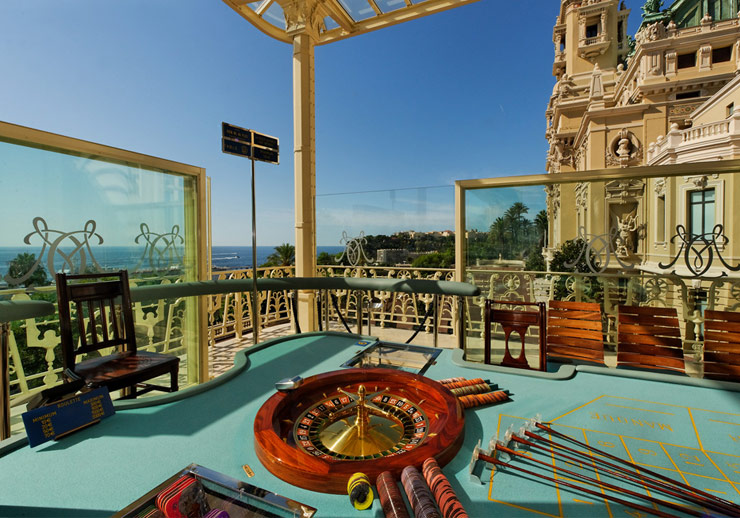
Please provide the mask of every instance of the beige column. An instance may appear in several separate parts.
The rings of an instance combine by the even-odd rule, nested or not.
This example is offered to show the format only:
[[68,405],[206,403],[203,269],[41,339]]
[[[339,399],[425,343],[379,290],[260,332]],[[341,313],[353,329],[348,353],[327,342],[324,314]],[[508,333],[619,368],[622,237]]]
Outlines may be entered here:
[[[310,34],[303,32],[293,34],[293,81],[294,127],[295,222],[296,242],[296,277],[312,277],[316,275],[316,250],[315,169],[315,116],[314,41]],[[301,332],[313,331],[317,329],[317,318],[315,308],[315,294],[311,292],[299,292],[298,314]]]

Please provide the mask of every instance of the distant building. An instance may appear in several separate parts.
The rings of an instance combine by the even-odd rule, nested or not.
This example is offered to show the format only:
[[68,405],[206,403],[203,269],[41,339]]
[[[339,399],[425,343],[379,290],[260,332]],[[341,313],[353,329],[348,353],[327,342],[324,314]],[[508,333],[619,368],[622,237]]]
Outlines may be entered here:
[[[629,11],[617,0],[563,0],[553,33],[555,58],[552,71],[557,80],[546,110],[548,150],[546,166],[549,173],[740,158],[740,116],[735,116],[735,106],[740,107],[740,29],[737,0],[676,0],[660,11],[661,2],[647,1],[643,8],[643,20],[633,42],[626,32]],[[670,242],[679,224],[695,235],[707,233],[719,222],[730,232],[728,216],[736,212],[731,194],[740,190],[733,175],[712,175],[558,184],[547,189],[550,253],[565,241],[577,237],[581,228],[590,236],[617,232],[623,238],[613,249],[618,258],[647,270],[657,270],[658,262],[670,262],[678,250]],[[734,265],[740,257],[740,235],[731,237],[722,255]]]
[[376,251],[376,263],[392,265],[408,262],[409,256],[409,251],[405,249],[380,249]]

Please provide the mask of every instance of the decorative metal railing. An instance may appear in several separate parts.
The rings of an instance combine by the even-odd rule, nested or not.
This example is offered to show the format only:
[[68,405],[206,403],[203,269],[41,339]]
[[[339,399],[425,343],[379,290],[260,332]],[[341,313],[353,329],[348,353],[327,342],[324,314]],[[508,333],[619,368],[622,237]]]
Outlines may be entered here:
[[[232,293],[210,296],[207,304],[209,332],[209,346],[220,340],[231,338],[241,339],[245,333],[250,332],[253,325],[252,320],[251,293]],[[289,321],[292,309],[290,294],[286,292],[266,291],[259,293],[261,312],[261,327],[267,327]],[[294,276],[294,266],[280,267],[257,268],[259,278],[280,278]],[[238,269],[214,272],[213,278],[217,280],[234,279],[252,279],[252,269]]]
[[740,277],[727,276],[711,279],[689,279],[675,275],[634,271],[628,274],[580,273],[554,273],[469,269],[467,281],[478,285],[483,293],[467,306],[467,331],[475,336],[483,337],[482,310],[486,298],[511,301],[514,309],[517,302],[529,302],[555,300],[563,300],[600,303],[602,307],[605,343],[608,348],[616,349],[618,305],[629,305],[663,307],[675,307],[678,311],[684,343],[694,352],[696,360],[700,360],[703,342],[703,310],[710,309],[737,311],[740,307]]
[[[393,327],[409,329],[424,325],[423,332],[433,333],[434,325],[431,315],[435,312],[433,306],[436,298],[432,295],[411,295],[403,293],[381,292],[364,293],[360,292],[339,291],[330,294],[335,297],[336,306],[345,318],[357,322],[360,317],[370,321],[372,327],[385,328]],[[448,269],[360,266],[319,266],[317,275],[332,277],[351,277],[407,279],[454,280],[454,270]],[[454,334],[454,301],[452,296],[439,296],[437,302],[437,331],[441,334]],[[339,316],[331,300],[322,305],[321,317],[323,321],[339,321]]]
[[[485,298],[511,301],[514,308],[517,302],[560,300],[599,302],[602,307],[606,347],[616,348],[618,306],[622,304],[678,308],[684,342],[700,358],[703,339],[703,309],[740,310],[740,277],[727,276],[711,279],[687,279],[675,275],[634,271],[624,274],[586,273],[550,273],[479,268],[469,269],[467,281],[478,285],[482,291],[480,296],[468,300],[466,311],[466,331],[468,335],[483,337],[482,310]],[[31,319],[14,323],[10,339],[11,399],[18,402],[25,400],[27,396],[61,381],[61,359],[57,320]],[[358,326],[360,315],[364,326],[369,317],[375,334],[381,334],[384,328],[414,329],[423,324],[422,332],[433,333],[433,320],[424,316],[431,312],[434,296],[384,292],[369,293],[342,290],[332,292],[336,307],[353,326]],[[140,345],[145,350],[170,352],[187,358],[182,338],[184,298],[147,304],[135,303],[136,326]],[[252,330],[252,312],[249,293],[234,293],[208,297],[209,345],[228,338],[239,338]],[[453,270],[398,267],[342,266],[319,266],[319,275],[346,277],[455,280]],[[267,291],[260,294],[263,327],[291,321],[292,294],[283,291]],[[438,333],[454,335],[457,331],[452,297],[438,297]],[[331,297],[321,303],[321,323],[340,321]],[[279,278],[294,275],[292,267],[258,268],[260,277]],[[251,270],[228,270],[213,275],[216,279],[251,278]],[[14,300],[29,299],[24,289],[3,290],[3,294]],[[29,358],[29,349],[43,354],[43,361],[36,361],[34,371],[22,359]],[[53,287],[46,287],[34,290],[34,297],[54,298]],[[173,278],[157,282],[174,282]]]
[[[406,329],[415,328],[424,323],[424,331],[431,333],[433,329],[432,318],[424,316],[433,312],[434,297],[430,295],[411,295],[402,293],[382,292],[365,293],[346,290],[331,291],[328,298],[320,303],[320,318],[323,326],[327,322],[340,322],[340,316],[357,327],[361,318],[365,324],[369,318],[371,326],[379,328],[397,327]],[[210,342],[231,338],[240,338],[252,328],[250,293],[245,293],[210,296],[208,305],[209,325]],[[392,267],[353,266],[318,266],[318,276],[337,277],[454,280],[453,269],[435,269]],[[262,327],[266,327],[290,321],[292,308],[292,299],[289,292],[260,292],[261,316]],[[452,334],[454,309],[452,297],[443,296],[438,299],[438,333]],[[258,268],[259,278],[280,278],[294,275],[294,267]],[[251,278],[251,270],[227,270],[214,275],[215,280]],[[368,311],[368,304],[373,304]]]

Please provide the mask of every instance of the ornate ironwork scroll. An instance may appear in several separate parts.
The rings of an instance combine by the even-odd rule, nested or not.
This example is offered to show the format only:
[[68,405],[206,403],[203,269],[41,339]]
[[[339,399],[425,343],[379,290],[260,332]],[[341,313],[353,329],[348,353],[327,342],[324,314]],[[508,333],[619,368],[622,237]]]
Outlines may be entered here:
[[346,231],[343,231],[340,244],[345,245],[345,249],[337,259],[340,263],[345,256],[351,266],[358,266],[363,259],[367,263],[371,263],[370,259],[366,255],[363,246],[367,244],[365,237],[364,231],[361,231],[358,237],[352,238],[349,237]]
[[[716,224],[711,232],[700,234],[689,234],[683,225],[676,225],[676,233],[670,240],[671,244],[677,239],[681,241],[681,245],[675,257],[669,264],[659,263],[660,268],[666,270],[671,269],[678,261],[683,254],[685,265],[693,277],[702,277],[712,266],[715,254],[725,268],[732,272],[740,271],[740,264],[734,267],[729,265],[721,255],[720,248],[725,246],[730,241],[724,234],[722,224]],[[726,276],[727,272],[723,271],[719,276]],[[674,268],[670,273],[676,273]]]
[[[46,221],[40,216],[33,219],[33,226],[35,230],[24,237],[24,243],[30,245],[32,237],[39,236],[43,242],[41,250],[36,261],[26,273],[18,278],[13,278],[7,275],[3,279],[10,285],[18,285],[28,280],[39,267],[42,262],[48,246],[48,252],[46,258],[46,267],[50,273],[55,272],[54,259],[57,254],[63,259],[61,270],[73,273],[79,273],[87,271],[88,265],[88,258],[95,270],[100,272],[101,268],[94,256],[91,244],[103,244],[103,237],[96,232],[96,222],[91,219],[86,222],[82,230],[67,232],[48,228]],[[66,252],[61,249],[62,246],[72,246],[72,251]],[[74,263],[77,257],[77,264]]]
[[[578,256],[571,262],[563,264],[570,269],[577,265],[582,259],[593,274],[602,274],[608,269],[612,256],[625,271],[634,269],[635,265],[624,261],[625,251],[632,246],[632,233],[638,229],[627,228],[628,232],[614,226],[608,234],[588,234],[582,225],[577,236],[584,244]],[[604,262],[599,262],[600,258]]]
[[146,260],[148,261],[149,267],[154,270],[162,270],[177,266],[182,264],[182,257],[178,245],[184,244],[184,238],[179,234],[180,229],[179,225],[174,225],[169,233],[156,233],[151,231],[146,223],[141,223],[140,227],[141,232],[134,240],[137,245],[143,237],[146,246],[134,270],[138,270]]

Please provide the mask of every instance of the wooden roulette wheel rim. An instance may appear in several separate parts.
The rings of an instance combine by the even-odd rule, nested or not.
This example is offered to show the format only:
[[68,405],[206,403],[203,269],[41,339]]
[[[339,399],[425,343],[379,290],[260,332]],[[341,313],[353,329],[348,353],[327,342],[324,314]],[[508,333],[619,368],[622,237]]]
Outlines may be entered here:
[[[351,475],[362,471],[373,481],[382,471],[390,471],[398,479],[403,468],[409,465],[420,466],[428,457],[434,457],[442,467],[455,456],[463,443],[464,413],[456,397],[439,383],[423,376],[391,369],[373,368],[338,370],[309,377],[296,389],[289,392],[275,392],[260,408],[254,422],[255,451],[262,464],[274,475],[293,485],[320,492],[341,494],[346,492],[347,482]],[[388,414],[393,422],[391,428],[401,429],[401,439],[385,450],[358,456],[345,455],[332,450],[317,438],[336,422],[353,421],[349,410],[344,411],[341,403],[335,408],[331,403],[341,398],[347,407],[355,409],[361,404],[346,396],[357,394],[361,384],[369,393],[366,400],[379,421],[383,421],[382,413]],[[300,423],[310,423],[314,432],[304,431]],[[313,434],[311,440],[307,441],[303,434]]]

